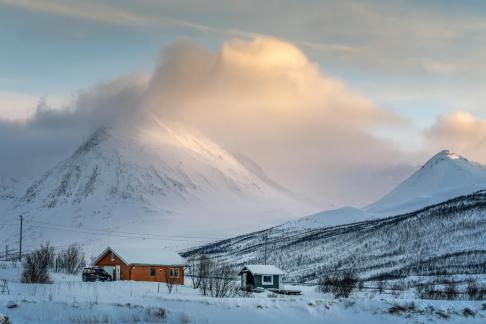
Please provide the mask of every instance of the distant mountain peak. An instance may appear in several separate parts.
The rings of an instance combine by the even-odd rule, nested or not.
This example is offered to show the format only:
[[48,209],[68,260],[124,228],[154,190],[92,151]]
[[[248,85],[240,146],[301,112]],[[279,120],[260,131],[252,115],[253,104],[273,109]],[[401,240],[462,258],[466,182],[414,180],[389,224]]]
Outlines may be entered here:
[[105,126],[101,128],[97,129],[85,142],[79,146],[75,153],[76,154],[82,154],[91,150],[95,147],[96,147],[110,137],[108,130]]
[[435,155],[429,160],[427,162],[424,166],[434,164],[445,161],[458,160],[463,160],[467,161],[467,159],[460,155],[449,150],[442,150]]
[[401,183],[385,196],[376,202],[366,207],[366,211],[380,214],[383,213],[399,213],[413,211],[429,205],[441,202],[458,196],[475,192],[482,189],[486,189],[486,168],[478,163],[472,162],[460,155],[449,150],[442,150],[435,155],[410,177]]

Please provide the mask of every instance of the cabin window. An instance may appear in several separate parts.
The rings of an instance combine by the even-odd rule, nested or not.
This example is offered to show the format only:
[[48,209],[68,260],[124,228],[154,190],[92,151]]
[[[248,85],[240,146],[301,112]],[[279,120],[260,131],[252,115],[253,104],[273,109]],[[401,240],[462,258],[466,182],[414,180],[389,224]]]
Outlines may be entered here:
[[271,275],[263,275],[262,277],[262,281],[264,285],[273,285],[273,276]]
[[170,277],[173,278],[179,278],[179,268],[170,268]]
[[156,273],[156,272],[155,268],[150,268],[150,275],[151,277],[155,277]]
[[115,260],[115,255],[112,251],[111,253],[111,261],[114,262]]

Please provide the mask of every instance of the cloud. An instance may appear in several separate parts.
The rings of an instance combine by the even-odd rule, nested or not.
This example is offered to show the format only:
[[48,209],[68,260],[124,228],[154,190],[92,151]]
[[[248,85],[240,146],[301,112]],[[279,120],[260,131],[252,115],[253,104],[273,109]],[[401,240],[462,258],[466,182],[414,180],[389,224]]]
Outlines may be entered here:
[[[371,135],[371,130],[376,127],[399,127],[403,125],[401,118],[373,104],[369,99],[348,89],[343,82],[328,77],[294,45],[274,38],[258,37],[250,41],[233,40],[224,44],[220,51],[213,52],[189,40],[181,40],[164,50],[154,72],[149,78],[142,76],[126,76],[79,93],[71,106],[64,110],[53,110],[41,102],[32,118],[21,123],[1,123],[0,130],[9,141],[1,141],[0,147],[1,152],[9,152],[10,159],[2,160],[0,170],[15,170],[19,173],[30,171],[37,160],[38,170],[73,151],[79,143],[97,128],[115,122],[125,122],[128,129],[138,123],[145,122],[147,115],[155,114],[164,120],[178,122],[200,130],[231,151],[248,156],[260,163],[269,174],[294,190],[306,193],[326,207],[328,203],[340,204],[349,203],[362,204],[383,194],[399,177],[377,175],[376,169],[382,169],[385,175],[403,164],[400,153],[391,142]],[[359,179],[360,184],[373,183],[373,187],[357,194],[356,183],[353,179]],[[16,163],[30,158],[34,160],[27,163]]]
[[33,107],[34,112],[27,119],[13,120],[0,120],[0,151],[2,155],[0,162],[0,176],[12,176],[17,177],[37,175],[73,152],[77,146],[83,141],[95,130],[100,127],[121,119],[128,120],[137,120],[141,111],[141,98],[145,83],[143,78],[131,76],[114,80],[108,83],[95,86],[90,89],[78,93],[72,104],[62,109],[52,107],[43,99],[38,99],[38,103]]
[[467,112],[454,112],[439,117],[433,126],[426,131],[426,135],[432,147],[439,148],[446,148],[456,151],[480,162],[486,163],[486,120],[478,118]]
[[[325,76],[316,64],[310,62],[303,52],[290,43],[272,38],[259,37],[249,41],[235,40],[225,43],[220,51],[214,53],[190,41],[185,40],[177,42],[163,52],[157,68],[150,82],[146,100],[147,108],[165,118],[188,124],[215,139],[231,151],[244,154],[258,161],[273,177],[298,190],[309,193],[321,201],[364,203],[384,193],[399,178],[387,177],[381,183],[375,172],[367,174],[366,168],[390,167],[397,164],[403,164],[399,150],[390,142],[371,135],[370,130],[376,127],[402,127],[405,122],[399,117],[373,104],[369,99],[350,90],[341,81]],[[345,197],[350,190],[355,191],[351,169],[365,173],[360,177],[365,183],[367,178],[375,183],[374,189],[353,198]],[[350,180],[344,180],[346,172]]]

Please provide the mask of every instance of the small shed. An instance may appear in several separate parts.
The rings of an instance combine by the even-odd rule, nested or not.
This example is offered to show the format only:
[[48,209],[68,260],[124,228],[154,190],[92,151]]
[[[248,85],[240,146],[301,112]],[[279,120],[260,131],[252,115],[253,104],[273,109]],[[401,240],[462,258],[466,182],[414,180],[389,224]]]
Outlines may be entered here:
[[284,273],[281,269],[273,265],[245,265],[239,273],[241,277],[241,289],[250,291],[256,288],[275,289],[280,289],[282,280],[281,280]]
[[92,263],[96,267],[102,268],[110,274],[114,280],[154,281],[159,282],[170,282],[182,285],[184,284],[184,269],[185,261],[179,254],[173,251],[155,248],[143,248],[125,247],[121,246],[113,247],[107,246]]

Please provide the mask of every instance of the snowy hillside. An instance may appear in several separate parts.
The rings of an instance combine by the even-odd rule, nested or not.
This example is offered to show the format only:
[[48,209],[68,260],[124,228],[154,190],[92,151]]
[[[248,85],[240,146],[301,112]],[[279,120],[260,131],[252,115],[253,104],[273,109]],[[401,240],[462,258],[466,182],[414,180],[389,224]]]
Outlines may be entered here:
[[270,265],[274,264],[287,271],[287,279],[294,281],[313,281],[322,275],[351,269],[355,270],[362,278],[397,277],[405,277],[415,275],[435,275],[440,273],[455,274],[465,274],[486,273],[486,253],[484,246],[486,239],[486,190],[470,195],[462,196],[440,204],[428,207],[422,210],[389,218],[368,221],[332,227],[310,229],[277,227],[204,246],[187,252],[186,256],[198,253],[205,253],[223,263],[227,263],[237,266],[247,263],[262,263],[266,248]]
[[474,162],[471,162],[461,156],[446,150],[438,153],[409,178],[403,182],[381,199],[365,208],[366,211],[374,214],[387,215],[401,213],[419,209],[429,205],[437,203],[462,195],[472,193],[479,190],[486,189],[486,167]]
[[0,225],[0,231],[3,243],[13,243],[16,234],[11,234],[11,223],[18,223],[18,215],[24,215],[27,244],[32,246],[48,240],[55,244],[65,244],[75,241],[88,241],[91,246],[94,242],[149,239],[151,244],[166,245],[187,245],[270,226],[300,215],[308,207],[265,179],[261,179],[219,146],[203,136],[175,126],[171,127],[160,123],[130,132],[114,128],[97,130],[72,156],[56,165],[35,181],[19,197],[12,197],[11,191],[2,190],[13,206],[2,219],[8,225]]
[[346,207],[334,210],[328,210],[285,223],[282,228],[315,228],[338,225],[378,218],[382,218],[418,210],[425,207],[445,201],[458,196],[465,195],[486,189],[486,167],[474,162],[469,161],[463,157],[449,151],[445,150],[435,155],[410,177],[401,183],[389,193],[379,200],[362,209],[351,207]]

